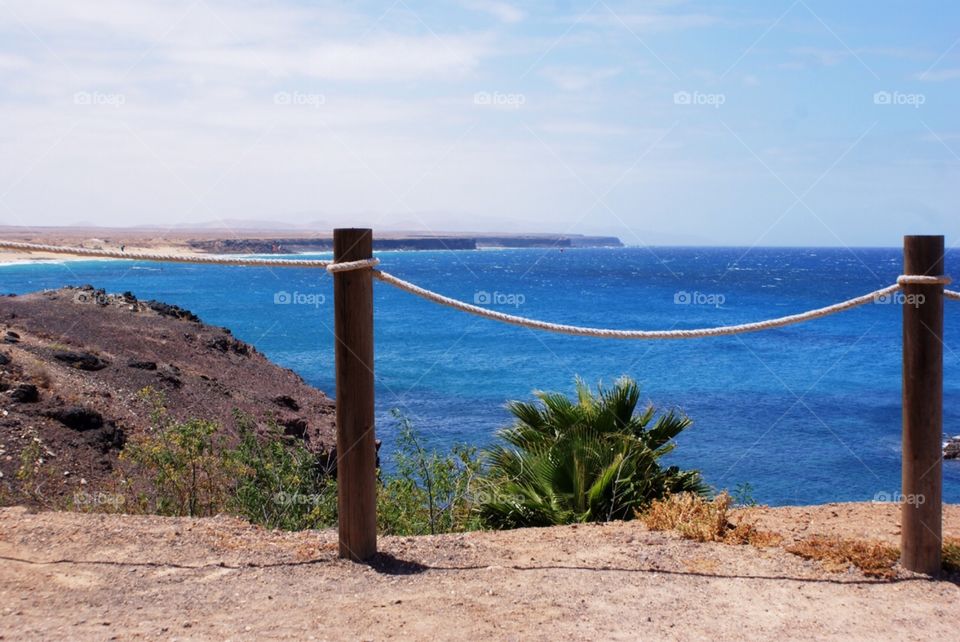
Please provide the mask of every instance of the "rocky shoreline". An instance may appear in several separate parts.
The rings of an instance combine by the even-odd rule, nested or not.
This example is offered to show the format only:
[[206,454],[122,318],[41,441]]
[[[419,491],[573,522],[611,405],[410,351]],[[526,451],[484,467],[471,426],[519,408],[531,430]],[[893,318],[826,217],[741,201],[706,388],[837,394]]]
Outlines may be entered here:
[[946,439],[943,443],[943,457],[948,460],[953,459],[960,459],[960,434]]

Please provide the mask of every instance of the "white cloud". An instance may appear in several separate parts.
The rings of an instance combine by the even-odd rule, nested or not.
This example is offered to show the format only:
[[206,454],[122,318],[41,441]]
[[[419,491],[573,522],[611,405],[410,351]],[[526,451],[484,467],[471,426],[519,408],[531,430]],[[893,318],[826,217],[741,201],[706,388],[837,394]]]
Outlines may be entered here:
[[300,76],[339,81],[384,81],[407,80],[418,77],[461,76],[475,69],[489,50],[481,38],[459,37],[439,39],[431,35],[412,37],[391,35],[361,42],[345,41],[329,41],[314,46],[282,48],[232,47],[181,50],[169,52],[170,60],[184,65],[217,68],[229,68],[252,72],[261,72],[278,76]]

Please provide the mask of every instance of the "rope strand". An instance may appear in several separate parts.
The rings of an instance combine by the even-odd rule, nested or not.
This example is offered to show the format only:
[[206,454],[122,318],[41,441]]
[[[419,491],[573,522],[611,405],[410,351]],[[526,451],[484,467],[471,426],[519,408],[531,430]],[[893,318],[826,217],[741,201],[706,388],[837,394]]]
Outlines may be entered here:
[[673,339],[721,336],[738,334],[776,328],[826,316],[872,302],[887,296],[899,290],[901,285],[895,284],[843,302],[806,312],[768,320],[737,325],[708,328],[675,330],[622,330],[597,328],[551,323],[491,310],[450,298],[420,287],[384,272],[375,270],[374,275],[380,280],[399,289],[439,304],[483,317],[519,326],[565,334],[601,338],[630,339]]

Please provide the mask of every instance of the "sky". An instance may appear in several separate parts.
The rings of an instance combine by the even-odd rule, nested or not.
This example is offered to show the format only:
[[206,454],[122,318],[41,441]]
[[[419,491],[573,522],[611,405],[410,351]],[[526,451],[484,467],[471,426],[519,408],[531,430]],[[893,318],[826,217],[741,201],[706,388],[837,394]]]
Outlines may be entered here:
[[483,0],[352,2],[176,0],[0,0],[0,225],[258,225],[260,221],[326,231],[337,225],[428,232],[500,231],[618,235],[627,244],[898,246],[902,234],[945,234],[949,245],[960,236],[960,122],[960,2],[821,0],[592,2]]

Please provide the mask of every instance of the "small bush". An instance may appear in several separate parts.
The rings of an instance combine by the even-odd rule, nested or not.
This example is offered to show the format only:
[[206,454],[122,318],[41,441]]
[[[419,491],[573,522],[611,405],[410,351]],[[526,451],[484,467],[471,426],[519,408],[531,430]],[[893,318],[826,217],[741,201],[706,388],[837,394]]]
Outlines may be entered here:
[[393,414],[398,421],[398,437],[394,460],[396,472],[383,480],[378,493],[378,529],[385,534],[405,535],[428,534],[473,530],[479,527],[479,519],[473,508],[472,489],[478,478],[481,466],[476,449],[464,446],[455,446],[447,455],[425,450],[410,421],[395,410]]
[[685,538],[703,542],[721,542],[729,544],[748,544],[759,547],[775,546],[783,539],[778,534],[759,530],[754,522],[749,521],[745,513],[739,513],[731,523],[730,509],[734,505],[730,495],[725,491],[708,501],[699,495],[688,493],[680,493],[652,502],[648,509],[642,512],[638,516],[650,530],[670,530],[675,531]]
[[42,506],[50,507],[51,501],[44,489],[47,484],[55,485],[55,474],[46,457],[50,454],[38,435],[34,434],[29,440],[20,453],[20,464],[16,473],[16,478],[21,484],[21,491],[26,497]]
[[[236,414],[239,438],[235,447],[225,447],[218,424],[204,420],[174,421],[167,413],[162,395],[148,388],[139,395],[151,405],[152,428],[148,434],[131,437],[120,459],[130,465],[122,485],[128,494],[133,487],[141,489],[132,500],[122,503],[122,510],[172,515],[204,516],[226,511],[265,527],[292,530],[330,527],[337,523],[337,484],[330,471],[320,467],[318,459],[299,442],[286,436],[274,425],[263,435],[258,435],[250,418]],[[378,490],[378,520],[381,533],[404,535],[471,530],[479,527],[479,520],[473,508],[472,488],[481,468],[475,449],[459,446],[446,455],[424,449],[411,423],[398,414],[399,434],[395,458],[396,472],[382,481]],[[85,509],[107,510],[97,503]]]
[[50,390],[52,383],[52,377],[47,367],[40,361],[32,357],[23,364],[23,374],[27,381],[35,385],[39,388]]
[[949,572],[960,572],[960,538],[945,538],[942,549],[942,565],[943,569]]
[[845,572],[851,567],[859,568],[867,577],[890,578],[896,574],[894,568],[899,558],[899,552],[897,548],[883,543],[844,539],[837,537],[813,536],[785,548],[787,551],[804,558],[819,561],[827,571]]
[[652,530],[674,530],[685,538],[703,542],[723,541],[728,529],[727,513],[732,503],[730,496],[725,491],[710,501],[691,493],[682,493],[652,502],[648,509],[639,515],[642,521]]
[[271,528],[294,530],[329,527],[336,523],[337,507],[337,492],[335,482],[327,470],[321,469],[315,456],[300,443],[286,438],[278,428],[273,427],[265,439],[257,436],[249,419],[238,414],[237,421],[240,428],[240,441],[236,448],[224,452],[224,462],[235,480],[229,505],[232,511],[255,523]]
[[144,389],[139,396],[151,405],[152,428],[149,432],[131,437],[120,456],[122,460],[128,462],[149,480],[149,489],[141,493],[135,500],[144,510],[162,515],[187,516],[211,516],[223,511],[229,492],[229,475],[223,464],[218,437],[219,426],[213,422],[197,419],[181,422],[176,421],[167,414],[162,395],[150,389]]

